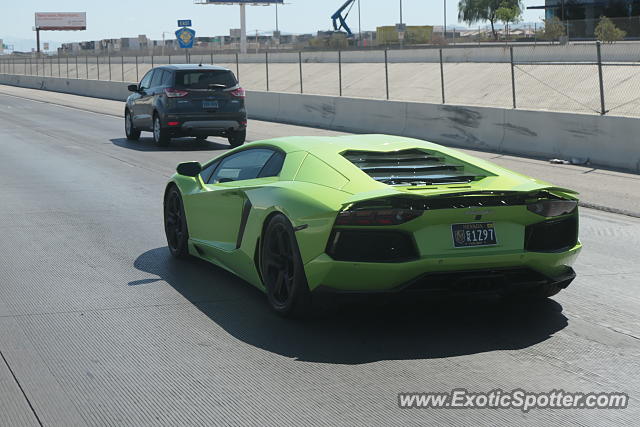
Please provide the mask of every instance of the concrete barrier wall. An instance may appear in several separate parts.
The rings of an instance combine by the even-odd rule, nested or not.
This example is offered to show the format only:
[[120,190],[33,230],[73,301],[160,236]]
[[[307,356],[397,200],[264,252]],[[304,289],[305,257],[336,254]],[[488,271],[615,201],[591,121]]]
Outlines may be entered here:
[[[291,94],[271,92],[248,91],[247,103],[250,118],[353,132],[372,133],[385,133],[413,137],[447,145],[519,155],[569,159],[573,157],[588,159],[594,164],[640,172],[640,119],[635,118],[464,106],[312,95]],[[4,84],[123,101],[129,94],[127,87],[128,83],[9,75],[0,75],[0,84]]]

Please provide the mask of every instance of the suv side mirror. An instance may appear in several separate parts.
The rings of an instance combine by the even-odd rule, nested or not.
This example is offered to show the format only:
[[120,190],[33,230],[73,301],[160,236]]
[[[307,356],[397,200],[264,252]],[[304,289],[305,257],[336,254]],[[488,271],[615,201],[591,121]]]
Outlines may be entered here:
[[139,91],[138,86],[137,84],[133,84],[128,86],[128,90],[131,92],[137,92]]
[[177,167],[177,173],[184,176],[195,177],[202,171],[202,165],[198,162],[193,161],[189,162],[180,163]]

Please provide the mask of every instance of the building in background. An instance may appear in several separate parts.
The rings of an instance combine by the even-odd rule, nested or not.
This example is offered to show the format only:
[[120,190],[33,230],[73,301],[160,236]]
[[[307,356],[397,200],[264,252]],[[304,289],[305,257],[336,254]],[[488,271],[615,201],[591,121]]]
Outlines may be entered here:
[[[427,44],[431,42],[434,28],[433,26],[406,26],[406,31],[404,39],[404,44]],[[395,26],[380,26],[382,27],[377,27],[376,38],[378,45],[395,44],[400,43],[398,32]]]
[[571,39],[582,38],[593,38],[595,29],[601,16],[611,18],[615,25],[626,32],[628,37],[640,37],[640,0],[546,0],[544,6],[546,18],[557,17],[568,25],[568,34]]

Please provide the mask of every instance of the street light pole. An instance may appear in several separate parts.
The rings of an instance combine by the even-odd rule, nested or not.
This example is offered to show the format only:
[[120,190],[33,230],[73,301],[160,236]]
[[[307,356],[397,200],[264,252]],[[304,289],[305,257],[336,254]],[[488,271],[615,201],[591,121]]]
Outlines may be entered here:
[[446,39],[446,24],[447,20],[446,13],[446,0],[444,0],[444,17],[443,34],[443,41],[447,40]]
[[362,44],[362,38],[361,19],[361,15],[360,4],[360,0],[358,0],[358,17],[359,35],[359,42],[361,46]]

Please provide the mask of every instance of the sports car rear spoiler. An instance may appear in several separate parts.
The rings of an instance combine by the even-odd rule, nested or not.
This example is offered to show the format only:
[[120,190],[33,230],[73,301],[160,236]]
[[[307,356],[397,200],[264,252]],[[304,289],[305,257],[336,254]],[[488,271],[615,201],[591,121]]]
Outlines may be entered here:
[[494,195],[498,196],[503,195],[510,195],[532,193],[542,191],[548,192],[560,197],[566,197],[574,200],[579,193],[573,190],[560,187],[552,186],[535,185],[524,189],[518,189],[500,190],[496,189],[490,190],[453,191],[447,188],[440,189],[426,190],[428,193],[411,190],[391,188],[385,188],[377,190],[355,194],[341,205],[343,209],[356,203],[367,201],[396,197],[422,199],[426,198],[478,196],[479,195],[489,196]]

